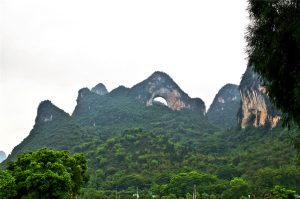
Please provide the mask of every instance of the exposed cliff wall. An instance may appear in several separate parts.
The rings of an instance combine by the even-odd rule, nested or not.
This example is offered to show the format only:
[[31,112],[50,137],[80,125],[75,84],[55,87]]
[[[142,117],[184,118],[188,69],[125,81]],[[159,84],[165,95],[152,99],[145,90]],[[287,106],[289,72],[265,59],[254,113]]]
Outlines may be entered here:
[[239,123],[242,129],[250,125],[257,127],[269,125],[271,129],[272,128],[276,127],[280,120],[280,116],[279,112],[275,110],[270,101],[267,95],[265,87],[263,87],[258,74],[254,72],[252,68],[248,67],[242,78],[240,85],[241,104],[239,118]]

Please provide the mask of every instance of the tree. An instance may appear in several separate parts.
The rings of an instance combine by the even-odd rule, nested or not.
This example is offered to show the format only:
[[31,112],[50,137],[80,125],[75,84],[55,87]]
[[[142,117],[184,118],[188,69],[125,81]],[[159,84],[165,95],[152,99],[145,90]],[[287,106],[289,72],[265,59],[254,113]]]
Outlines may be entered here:
[[251,178],[254,185],[255,183],[255,189],[256,195],[262,194],[270,194],[270,192],[274,186],[279,184],[288,187],[293,190],[300,191],[299,187],[300,181],[300,172],[298,167],[294,166],[283,166],[277,169],[275,168],[266,167],[258,170],[257,171]]
[[249,9],[251,23],[250,23],[246,37],[248,44],[247,50],[249,57],[249,64],[254,66],[254,70],[260,74],[265,85],[268,91],[268,94],[271,100],[283,113],[284,121],[288,124],[295,122],[296,124],[300,124],[300,46],[300,0],[275,0],[269,1],[249,0]]
[[295,197],[296,192],[292,190],[287,189],[278,185],[276,185],[272,190],[272,195],[274,199],[294,199]]
[[205,192],[210,194],[216,191],[218,191],[218,187],[220,183],[220,180],[214,175],[202,173],[200,173],[196,171],[192,171],[187,173],[183,172],[176,174],[172,176],[169,183],[167,187],[167,191],[170,193],[175,194],[178,196],[182,196],[182,197],[186,196],[187,193],[193,193],[194,191],[194,186],[196,186],[196,190],[201,193]]
[[248,196],[249,192],[249,183],[245,180],[244,179],[235,177],[230,182],[228,189],[222,193],[222,198],[227,199],[239,199],[243,196]]
[[78,195],[81,187],[87,182],[89,177],[87,173],[87,163],[82,154],[78,154],[70,155],[68,151],[55,151],[43,148],[37,152],[31,152],[20,154],[15,162],[9,162],[7,168],[8,172],[15,178],[17,195],[14,198],[43,198],[47,199],[50,198],[56,199],[73,198]]
[[16,188],[15,179],[6,171],[4,171],[0,169],[0,199],[3,199],[10,198],[16,195]]

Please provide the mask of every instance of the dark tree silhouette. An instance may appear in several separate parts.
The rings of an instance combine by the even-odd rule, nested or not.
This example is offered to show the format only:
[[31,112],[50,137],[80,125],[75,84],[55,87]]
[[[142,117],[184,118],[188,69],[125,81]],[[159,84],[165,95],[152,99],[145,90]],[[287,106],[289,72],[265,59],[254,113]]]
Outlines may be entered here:
[[269,97],[274,104],[282,111],[285,124],[291,124],[293,123],[300,124],[300,42],[300,0],[272,0],[268,1],[260,0],[249,0],[249,5],[248,9],[250,14],[250,20],[251,20],[246,37],[248,44],[247,50],[249,57],[249,63],[254,66],[254,70],[260,74],[264,83],[267,88]]

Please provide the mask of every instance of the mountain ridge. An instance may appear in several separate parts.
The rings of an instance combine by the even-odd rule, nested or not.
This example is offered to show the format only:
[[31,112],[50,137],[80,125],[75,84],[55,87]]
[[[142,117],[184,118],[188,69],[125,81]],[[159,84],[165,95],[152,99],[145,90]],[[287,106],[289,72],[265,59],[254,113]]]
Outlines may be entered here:
[[[165,125],[165,129],[168,131],[175,129],[189,129],[188,125],[175,121],[182,119],[188,115],[191,121],[197,121],[196,124],[205,127],[197,131],[202,132],[211,131],[215,126],[221,128],[234,128],[235,115],[240,114],[242,107],[237,111],[237,104],[240,100],[237,94],[237,85],[229,84],[224,85],[216,95],[214,100],[209,110],[205,113],[205,103],[199,98],[190,98],[173,80],[169,75],[163,72],[156,71],[147,78],[130,88],[120,86],[108,92],[104,84],[100,83],[95,86],[91,89],[87,88],[83,88],[78,91],[77,104],[72,114],[72,116],[52,104],[50,100],[46,100],[41,102],[38,108],[37,115],[34,127],[28,137],[36,137],[31,134],[41,127],[41,132],[46,124],[51,123],[55,123],[57,118],[54,114],[59,114],[59,120],[60,124],[65,123],[66,126],[73,126],[72,129],[76,129],[75,132],[82,132],[85,127],[90,126],[97,128],[107,129],[130,128],[138,127],[140,123],[149,123],[145,126],[148,130],[152,130],[159,133],[159,126],[154,124]],[[153,102],[156,97],[163,97],[167,102],[167,107]],[[257,86],[257,76],[248,79],[250,87]],[[228,97],[226,106],[220,99],[221,94]],[[245,77],[249,76],[249,69],[247,69],[241,83],[246,82]],[[19,148],[24,145],[23,142],[15,148],[20,152],[25,151]],[[158,117],[154,116],[159,112],[163,114]],[[239,88],[242,93],[244,87],[240,85]],[[28,143],[28,138],[24,138],[24,143]],[[16,153],[13,151],[11,156],[15,157]],[[215,113],[211,114],[215,105]],[[243,105],[244,98],[242,98],[241,103]],[[218,110],[217,106],[224,110]],[[120,131],[113,130],[112,133]],[[60,132],[56,125],[55,128]],[[62,130],[66,127],[61,126]],[[232,115],[226,119],[226,116]],[[253,125],[249,122],[247,125]],[[50,146],[48,143],[44,146]],[[268,98],[265,94],[264,98]],[[240,124],[237,121],[236,125]],[[40,143],[45,143],[45,140]],[[112,125],[117,127],[111,127]]]
[[[15,159],[19,153],[37,150],[44,147],[57,150],[67,150],[73,153],[83,153],[88,161],[88,168],[91,178],[83,192],[114,197],[117,186],[123,198],[130,198],[138,185],[144,198],[150,191],[159,196],[165,196],[172,193],[174,176],[198,173],[201,176],[209,177],[214,183],[197,186],[199,193],[216,195],[220,198],[230,185],[231,180],[237,177],[254,186],[259,187],[257,195],[270,191],[275,184],[281,184],[298,190],[298,179],[300,179],[300,170],[294,165],[296,156],[295,152],[288,140],[288,135],[283,128],[255,128],[250,121],[245,129],[233,128],[238,110],[242,104],[242,100],[238,98],[239,90],[236,85],[228,84],[222,87],[216,95],[214,102],[206,114],[204,102],[200,99],[194,105],[195,99],[189,97],[166,73],[156,72],[143,81],[130,88],[120,86],[109,92],[101,82],[91,89],[83,88],[78,91],[77,104],[71,116],[47,100],[41,102],[37,111],[36,122],[28,137],[15,147],[3,165]],[[162,96],[168,100],[168,106],[155,102],[155,98]],[[277,178],[270,184],[266,183],[265,179],[273,178]],[[286,179],[297,179],[292,182]],[[167,95],[174,96],[170,100]],[[268,177],[263,176],[267,171]],[[193,183],[187,187],[194,187]],[[178,103],[169,103],[173,100]],[[95,198],[94,195],[86,198]],[[210,114],[214,115],[213,121]],[[251,86],[253,82],[249,78]]]
[[[165,73],[156,71],[143,81],[135,85],[131,88],[120,86],[108,92],[104,84],[100,83],[91,89],[87,88],[82,88],[78,91],[77,104],[72,114],[70,115],[56,106],[49,100],[45,100],[40,103],[38,108],[34,126],[29,135],[18,145],[14,149],[8,159],[14,159],[18,153],[28,150],[33,143],[37,142],[42,146],[52,148],[53,143],[51,143],[53,139],[58,139],[62,141],[67,139],[75,139],[75,134],[81,137],[80,132],[85,132],[82,134],[88,137],[89,132],[85,130],[88,126],[94,128],[98,128],[106,132],[104,129],[111,129],[112,134],[120,132],[118,129],[128,129],[140,126],[140,123],[146,124],[143,128],[157,132],[161,132],[161,126],[164,126],[165,131],[169,132],[175,129],[181,130],[188,129],[188,124],[181,122],[175,122],[188,118],[192,121],[198,121],[195,126],[204,127],[199,133],[209,131],[214,128],[209,124],[205,118],[205,103],[199,98],[191,98],[174,82],[172,78]],[[167,102],[172,104],[167,107],[151,102],[158,96],[165,97]],[[59,148],[63,149],[73,149],[78,142],[75,142],[70,145]],[[158,112],[162,115],[155,116]],[[36,150],[38,146],[31,149]],[[48,139],[42,139],[43,136]],[[75,132],[73,134],[70,129]]]

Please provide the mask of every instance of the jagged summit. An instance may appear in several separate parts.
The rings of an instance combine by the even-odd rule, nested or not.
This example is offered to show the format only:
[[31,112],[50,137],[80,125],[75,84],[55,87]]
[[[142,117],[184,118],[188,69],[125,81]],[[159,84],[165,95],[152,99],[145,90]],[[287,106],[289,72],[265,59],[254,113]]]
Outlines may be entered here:
[[98,84],[94,87],[91,89],[91,92],[95,93],[99,95],[104,95],[108,93],[108,92],[104,84],[100,83]]
[[241,99],[238,85],[230,84],[226,84],[226,85],[222,87],[216,95],[207,113],[207,117],[210,123],[211,123],[221,128],[232,128],[237,126],[237,115],[240,105]]
[[68,114],[53,104],[52,103],[50,100],[45,100],[41,102],[38,107],[36,119],[35,120],[36,124],[43,123],[51,122],[56,119],[56,116],[62,114],[66,116],[69,116],[69,114]]
[[89,88],[85,87],[86,88],[81,88],[78,92],[78,96],[76,102],[77,100],[77,104],[80,103],[81,100],[87,96],[92,94],[96,94],[94,93],[92,93]]
[[91,95],[95,94],[101,96],[108,94],[108,92],[104,84],[100,83],[98,84],[90,90],[90,89],[86,87],[82,88],[78,91],[77,103],[78,103],[85,97],[89,95]]
[[[158,119],[160,121],[159,117],[152,117],[161,111],[165,114],[171,114],[168,112],[174,110],[178,111],[185,110],[190,111],[194,114],[200,117],[203,123],[209,123],[204,119],[205,111],[205,103],[199,98],[191,98],[174,82],[170,76],[162,72],[155,72],[143,81],[130,88],[120,86],[105,95],[99,95],[86,88],[80,89],[78,93],[77,104],[72,114],[72,118],[83,125],[88,126],[115,125],[120,124],[127,126],[128,123],[142,123],[148,120],[154,120]],[[161,97],[167,102],[167,107],[162,107],[157,104],[153,103],[157,97]],[[173,114],[178,114],[174,112]]]
[[[97,85],[93,88],[91,90],[87,88],[83,88],[78,91],[77,104],[78,106],[74,111],[75,115],[79,112],[78,107],[84,106],[83,102],[85,98],[90,102],[99,100],[99,96],[115,97],[117,96],[122,97],[129,97],[138,102],[147,106],[152,106],[153,102],[157,97],[161,97],[166,100],[168,107],[173,110],[182,110],[186,109],[199,112],[204,116],[206,111],[204,102],[199,98],[190,98],[173,80],[169,75],[165,73],[160,71],[156,71],[143,81],[137,84],[131,88],[120,86],[108,93],[104,85],[101,83]],[[92,108],[93,104],[89,104],[88,108]]]

